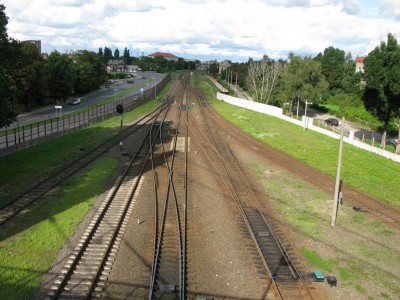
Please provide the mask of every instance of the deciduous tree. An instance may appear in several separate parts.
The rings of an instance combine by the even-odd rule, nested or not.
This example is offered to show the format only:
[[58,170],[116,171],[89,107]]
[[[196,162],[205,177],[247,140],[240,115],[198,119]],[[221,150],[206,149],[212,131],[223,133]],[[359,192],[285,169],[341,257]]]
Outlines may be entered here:
[[323,95],[327,92],[328,84],[323,76],[320,62],[317,61],[308,56],[304,57],[297,56],[293,53],[289,53],[289,62],[282,74],[280,87],[283,94],[287,97],[285,101],[291,100],[292,105],[294,101],[298,103],[306,100],[315,103],[321,102]]
[[383,42],[368,54],[364,61],[364,72],[363,77],[365,84],[364,92],[362,99],[366,109],[378,118],[384,125],[383,142],[386,138],[386,135],[389,123],[394,117],[399,117],[400,101],[400,48],[398,42],[392,34],[388,34],[387,43]]
[[271,95],[275,86],[276,86],[279,77],[282,70],[282,65],[278,62],[271,61],[268,56],[264,55],[263,59],[259,61],[255,61],[251,60],[249,63],[246,84],[248,90],[252,97],[253,97],[254,101],[266,104],[270,102]]
[[53,51],[46,60],[44,68],[44,73],[48,87],[48,90],[51,96],[65,104],[66,98],[73,92],[74,82],[75,84],[76,72],[72,60],[65,54],[61,54],[57,51]]

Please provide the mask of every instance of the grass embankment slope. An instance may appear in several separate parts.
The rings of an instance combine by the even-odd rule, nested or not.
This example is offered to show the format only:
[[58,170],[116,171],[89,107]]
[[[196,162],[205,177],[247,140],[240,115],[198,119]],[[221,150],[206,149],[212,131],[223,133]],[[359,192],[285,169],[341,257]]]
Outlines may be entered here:
[[[27,299],[39,286],[44,274],[49,270],[60,249],[74,233],[78,225],[90,209],[93,203],[104,190],[108,181],[118,164],[117,159],[110,157],[99,160],[79,176],[68,179],[55,191],[47,195],[32,207],[30,211],[18,217],[9,228],[2,228],[0,235],[0,299]],[[106,139],[117,135],[120,127],[120,117],[116,117],[79,131],[4,157],[0,158],[0,206],[12,199],[14,193],[18,194],[22,186],[30,185],[39,182],[67,163],[74,160],[82,154],[81,148],[90,149]],[[142,115],[154,109],[159,103],[155,101],[150,101],[133,111],[124,113],[124,125],[137,119]]]
[[[310,271],[314,268],[322,270],[325,275],[332,274],[338,278],[338,288],[329,288],[326,283],[321,283],[321,288],[327,288],[326,292],[331,294],[334,299],[400,299],[400,252],[399,233],[364,213],[355,212],[347,202],[339,208],[336,228],[330,227],[334,194],[328,195],[297,179],[287,172],[263,161],[250,161],[250,164],[263,184],[269,197],[273,202],[277,210],[285,219],[297,243],[298,249],[310,266]],[[257,139],[334,177],[336,176],[339,141],[311,131],[303,131],[303,128],[267,115],[236,107],[214,99],[213,94],[217,92],[210,82],[202,80],[199,84],[216,110],[226,119]],[[400,164],[348,145],[344,144],[341,176],[345,183],[377,198],[400,207],[400,198],[398,192],[400,184]]]

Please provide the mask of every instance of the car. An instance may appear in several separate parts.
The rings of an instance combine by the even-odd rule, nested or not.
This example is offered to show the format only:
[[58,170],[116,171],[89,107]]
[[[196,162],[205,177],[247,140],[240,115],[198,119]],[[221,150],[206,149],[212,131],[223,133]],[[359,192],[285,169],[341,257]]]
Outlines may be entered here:
[[134,80],[128,80],[125,82],[130,83],[134,83]]
[[329,118],[325,120],[325,124],[333,126],[339,126],[340,124],[340,123],[337,119],[333,118]]
[[108,84],[112,84],[115,83],[111,80],[108,80],[107,82]]
[[69,103],[72,105],[76,105],[81,103],[81,99],[79,98],[75,98]]
[[105,88],[110,88],[110,85],[109,84],[105,84]]

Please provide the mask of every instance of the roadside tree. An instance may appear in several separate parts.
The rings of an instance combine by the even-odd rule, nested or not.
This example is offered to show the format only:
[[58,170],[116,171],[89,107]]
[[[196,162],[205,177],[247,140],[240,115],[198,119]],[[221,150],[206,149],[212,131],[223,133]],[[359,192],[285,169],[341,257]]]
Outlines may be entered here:
[[5,13],[5,6],[2,4],[0,4],[0,128],[9,126],[13,122],[16,120],[17,116],[16,110],[13,107],[14,102],[13,95],[15,91],[13,83],[13,79],[9,73],[8,62],[7,58],[10,53],[10,45],[7,33],[6,27],[8,23],[8,18]]
[[100,57],[94,52],[89,51],[85,50],[82,50],[77,52],[76,59],[77,64],[74,64],[76,75],[74,87],[74,91],[77,93],[84,93],[92,91],[98,89],[106,77],[105,65],[102,61]]
[[382,141],[386,141],[387,130],[390,122],[394,117],[399,118],[400,114],[400,47],[396,39],[392,34],[388,34],[387,43],[383,42],[368,54],[364,61],[364,71],[363,78],[365,85],[362,99],[366,109],[379,119],[383,124],[383,131]]
[[44,69],[44,74],[46,81],[49,95],[57,100],[61,101],[61,103],[65,103],[66,98],[73,92],[74,85],[76,77],[76,71],[74,67],[73,62],[67,54],[61,54],[57,51],[53,51],[48,57],[45,62]]
[[328,88],[328,84],[322,72],[321,63],[307,56],[305,57],[298,56],[293,53],[290,53],[288,59],[290,61],[282,73],[280,85],[280,101],[285,102],[289,100],[290,106],[290,112],[295,102],[299,108],[300,102],[311,101],[314,103],[320,103],[323,97],[327,92]]

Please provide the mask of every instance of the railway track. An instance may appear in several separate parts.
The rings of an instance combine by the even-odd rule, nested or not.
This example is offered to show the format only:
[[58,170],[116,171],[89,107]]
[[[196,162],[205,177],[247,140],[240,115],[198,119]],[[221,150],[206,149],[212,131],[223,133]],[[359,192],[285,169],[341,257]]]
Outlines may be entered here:
[[194,116],[190,115],[191,122],[196,125],[199,129],[191,131],[214,167],[218,172],[231,196],[235,201],[250,235],[253,241],[263,265],[268,273],[270,280],[270,293],[282,299],[294,298],[299,299],[313,299],[305,276],[301,274],[297,269],[280,239],[272,224],[262,210],[256,196],[247,181],[235,158],[219,132],[212,115],[208,110],[208,105],[204,98],[201,94],[196,93],[198,101],[200,114]]
[[[154,248],[149,295],[148,299],[185,299],[186,257],[186,228],[187,216],[186,209],[187,193],[186,189],[187,183],[187,150],[188,144],[186,115],[182,112],[181,108],[186,106],[186,92],[187,88],[183,80],[178,79],[177,84],[174,88],[174,97],[180,101],[178,110],[169,112],[176,115],[173,119],[178,120],[176,128],[163,128],[159,131],[161,144],[157,151],[151,155],[158,154],[159,160],[157,169],[152,163],[153,177],[162,180],[154,180],[155,202]],[[164,143],[164,135],[166,134],[172,138],[172,142],[168,144]]]
[[[41,181],[13,199],[2,207],[0,209],[0,226],[4,224],[23,211],[47,193],[56,188],[65,180],[78,172],[87,166],[120,142],[120,137],[112,137],[102,143],[94,148],[84,152],[82,156],[65,166],[60,170]],[[149,125],[149,124],[160,112],[166,108],[164,102],[154,111],[144,116],[134,123],[124,129],[123,134],[125,137],[135,133]]]
[[153,119],[153,123],[148,127],[146,132],[138,143],[138,148],[132,156],[131,160],[102,205],[74,250],[65,264],[63,269],[54,283],[48,296],[52,299],[89,299],[93,297],[100,297],[104,287],[110,268],[115,257],[127,222],[135,202],[137,194],[141,186],[141,179],[147,162],[157,137],[154,133],[159,131],[160,129],[156,120],[162,112],[166,114],[168,110],[158,110],[158,114]]

